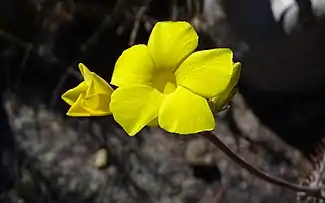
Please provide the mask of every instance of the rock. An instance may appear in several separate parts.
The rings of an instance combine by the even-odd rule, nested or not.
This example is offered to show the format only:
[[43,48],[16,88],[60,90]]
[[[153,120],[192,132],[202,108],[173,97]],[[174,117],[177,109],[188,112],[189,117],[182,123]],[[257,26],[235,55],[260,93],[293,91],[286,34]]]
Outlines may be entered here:
[[204,139],[198,138],[194,140],[192,140],[188,143],[186,148],[185,155],[186,160],[192,164],[200,163],[205,162],[205,156],[208,151],[207,144]]
[[99,149],[96,153],[94,157],[94,161],[93,163],[94,167],[98,168],[99,169],[106,167],[108,163],[108,150],[104,148],[100,148],[102,149]]

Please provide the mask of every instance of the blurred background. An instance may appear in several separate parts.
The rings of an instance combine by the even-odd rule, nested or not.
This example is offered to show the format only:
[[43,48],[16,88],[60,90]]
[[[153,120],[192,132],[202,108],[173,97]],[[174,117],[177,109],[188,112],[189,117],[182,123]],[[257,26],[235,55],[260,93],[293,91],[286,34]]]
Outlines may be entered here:
[[[170,20],[186,20],[194,26],[200,37],[199,49],[230,47],[234,52],[235,61],[242,62],[243,70],[239,85],[239,93],[235,98],[231,109],[218,115],[216,133],[229,147],[246,160],[261,169],[290,181],[300,183],[314,170],[320,169],[316,165],[322,164],[325,115],[325,74],[323,59],[325,55],[325,1],[319,0],[115,0],[2,0],[0,6],[0,62],[2,99],[0,109],[0,203],[100,203],[109,202],[124,203],[267,203],[296,202],[296,194],[292,191],[271,185],[254,177],[235,164],[218,149],[199,136],[172,136],[159,129],[147,128],[136,136],[129,138],[111,117],[91,118],[70,118],[64,115],[68,106],[60,99],[60,95],[80,82],[77,63],[82,62],[99,75],[109,81],[116,60],[124,50],[134,44],[146,43],[152,28],[157,21]],[[316,184],[323,184],[321,179]]]

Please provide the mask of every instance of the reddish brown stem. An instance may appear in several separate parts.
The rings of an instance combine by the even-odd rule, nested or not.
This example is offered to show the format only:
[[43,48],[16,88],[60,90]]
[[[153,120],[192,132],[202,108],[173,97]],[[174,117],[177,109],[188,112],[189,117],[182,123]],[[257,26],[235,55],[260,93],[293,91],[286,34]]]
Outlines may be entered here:
[[240,166],[255,176],[263,180],[272,184],[276,185],[293,190],[299,192],[304,192],[309,195],[312,196],[317,197],[324,198],[321,193],[323,188],[314,188],[303,186],[297,184],[291,183],[281,178],[275,177],[264,172],[256,168],[238,156],[223,143],[214,133],[210,131],[210,132],[207,131],[202,133],[204,137],[210,141],[217,147],[223,151],[228,157]]

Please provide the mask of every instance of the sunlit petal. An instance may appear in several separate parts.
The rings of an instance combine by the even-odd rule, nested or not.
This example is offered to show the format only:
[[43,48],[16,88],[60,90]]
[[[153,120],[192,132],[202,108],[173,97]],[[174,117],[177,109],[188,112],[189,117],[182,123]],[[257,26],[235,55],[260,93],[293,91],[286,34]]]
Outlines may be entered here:
[[83,81],[76,87],[65,92],[61,97],[65,102],[71,106],[75,102],[76,102],[78,98],[81,93],[86,93],[87,89],[87,84]]
[[111,113],[109,109],[109,103],[107,103],[107,98],[100,98],[100,95],[93,96],[87,99],[85,98],[84,94],[81,94],[78,98],[76,102],[73,103],[71,107],[68,111],[67,114],[68,116],[81,117],[97,116],[101,116],[110,115]]
[[185,22],[158,22],[154,27],[151,33],[148,43],[148,47],[155,65],[159,69],[168,69],[174,71],[184,59],[192,53],[196,48],[198,44],[198,35],[194,29],[189,23]]
[[157,90],[148,86],[142,85],[135,85],[131,86],[121,87],[114,91],[111,98],[110,108],[113,114],[114,118],[124,129],[131,137],[137,133],[145,126],[158,116],[159,107],[165,96]]
[[78,98],[74,104],[73,102],[73,104],[67,113],[68,116],[82,117],[86,116],[90,116],[89,112],[84,108],[84,94],[80,94]]
[[237,62],[235,63],[234,63],[233,67],[233,71],[232,75],[231,80],[228,87],[226,88],[231,88],[231,89],[235,87],[237,84],[239,80],[241,72],[241,63]]
[[93,77],[93,75],[91,71],[82,63],[79,63],[78,66],[81,73],[84,79],[87,84],[88,86],[91,81]]
[[207,98],[212,97],[219,94],[225,90],[228,85],[230,81],[233,70],[232,51],[229,49],[224,48],[222,49],[216,49],[200,51],[195,52],[191,55],[181,64],[179,68],[176,72],[176,80],[178,85],[185,87],[189,89],[193,92]]
[[115,65],[114,71],[112,76],[111,83],[112,84],[118,87],[128,85],[151,85],[153,70],[154,72],[154,65],[151,58],[147,45],[135,45],[130,48],[124,51],[117,61]]
[[154,76],[151,87],[156,88],[156,89],[165,94],[168,94],[172,92],[176,89],[176,79],[174,73],[171,71],[156,71],[154,75]]
[[195,94],[183,87],[178,87],[174,92],[166,97],[163,102],[159,111],[158,122],[160,127],[171,133],[186,134],[191,134],[195,133],[209,130],[213,130],[215,126],[215,121],[212,113],[206,99],[200,96]]
[[112,88],[106,81],[96,74],[94,73],[92,73],[92,78],[89,84],[87,91],[86,97],[89,96],[99,94],[103,94],[109,96],[111,95],[114,90]]
[[71,106],[71,107],[67,113],[67,115],[72,116],[102,116],[111,114],[111,111],[109,109],[110,97],[113,91],[112,87],[103,79],[99,76],[89,70],[84,64],[80,63],[78,66],[82,75],[84,79],[78,86],[68,91],[61,96],[63,100]]
[[84,107],[89,113],[90,115],[95,116],[102,116],[111,114],[111,112],[109,108],[110,99],[110,95],[102,94],[98,94],[88,97],[86,97],[84,103],[85,101]]
[[235,63],[233,72],[230,83],[228,85],[225,91],[218,95],[212,98],[211,102],[212,101],[214,105],[214,110],[217,112],[221,110],[235,95],[237,91],[238,90],[233,88],[237,85],[240,76],[241,68],[241,64],[239,63]]

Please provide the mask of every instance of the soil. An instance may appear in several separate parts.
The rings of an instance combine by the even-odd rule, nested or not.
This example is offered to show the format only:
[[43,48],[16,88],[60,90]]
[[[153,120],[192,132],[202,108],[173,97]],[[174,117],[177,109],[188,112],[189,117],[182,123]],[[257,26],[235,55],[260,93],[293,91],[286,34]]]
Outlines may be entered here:
[[[146,128],[139,134],[133,137],[127,136],[123,131],[111,118],[85,119],[67,117],[49,110],[41,103],[34,107],[23,105],[17,109],[15,100],[9,99],[6,104],[20,157],[19,165],[20,171],[20,180],[8,197],[13,202],[92,202],[96,203],[107,202],[129,203],[134,202],[158,202],[165,203],[169,202],[202,203],[223,202],[240,203],[295,202],[296,198],[295,192],[272,185],[256,178],[234,163],[217,148],[199,135],[183,136],[171,135],[158,128]],[[279,139],[269,130],[263,126],[246,106],[241,96],[238,94],[231,109],[218,115],[216,134],[233,150],[247,161],[259,168],[269,173],[294,182],[299,181],[300,173],[309,164],[302,155]],[[98,150],[103,149],[108,149],[108,166],[100,169],[94,165],[94,157]],[[234,133],[229,126],[231,113],[241,133]]]

